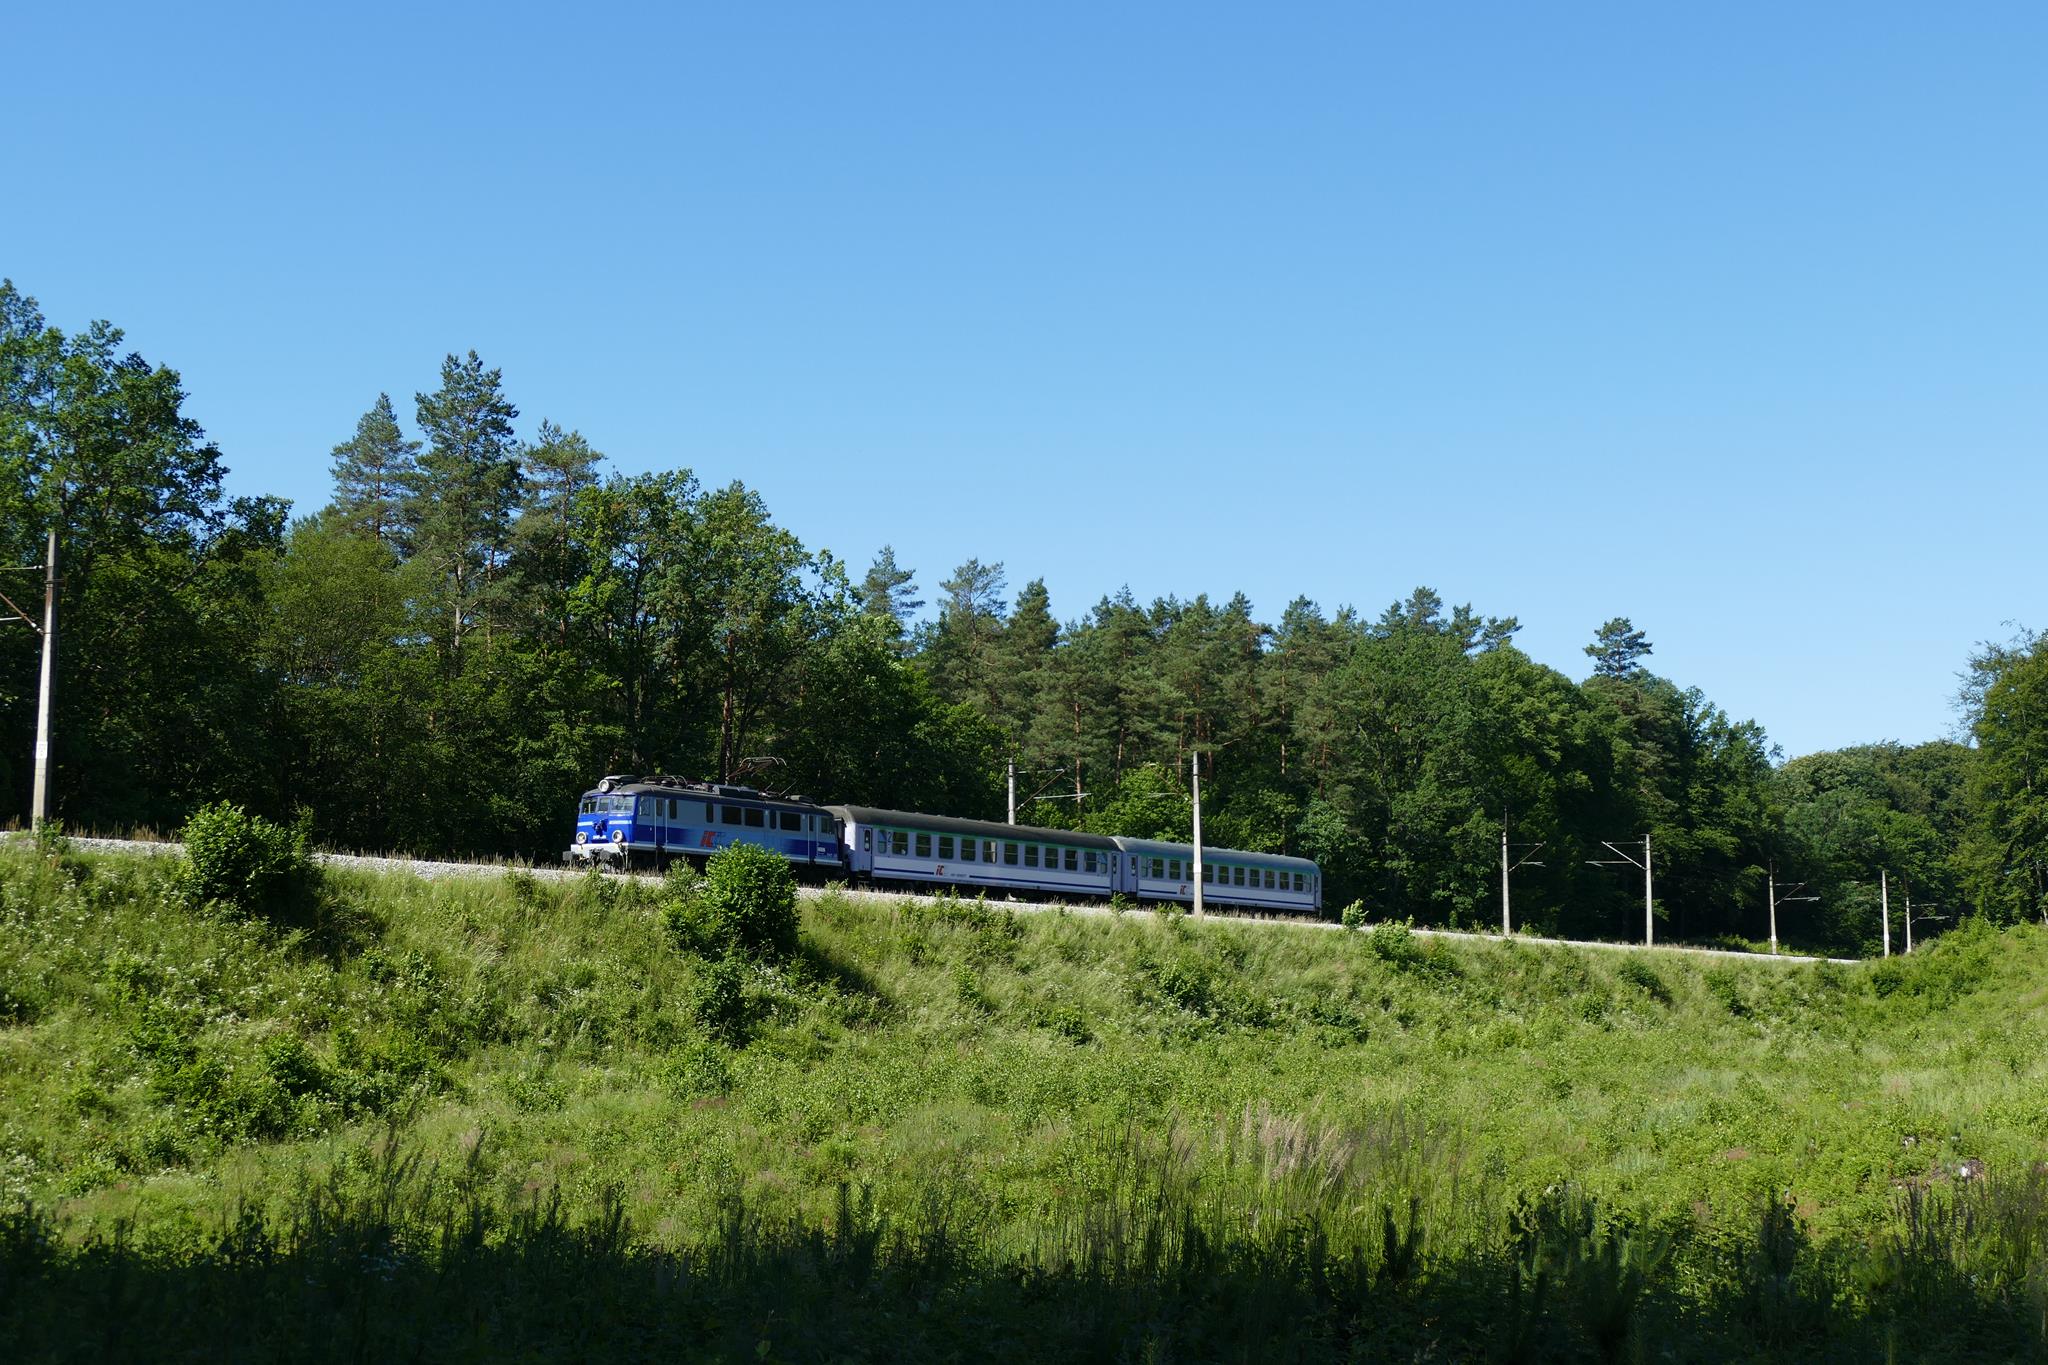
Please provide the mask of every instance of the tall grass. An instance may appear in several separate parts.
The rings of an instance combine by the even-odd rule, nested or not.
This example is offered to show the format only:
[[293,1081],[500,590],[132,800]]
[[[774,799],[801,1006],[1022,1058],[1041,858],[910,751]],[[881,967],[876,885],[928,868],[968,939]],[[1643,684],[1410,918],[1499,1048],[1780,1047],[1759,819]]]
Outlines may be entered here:
[[426,1356],[677,1352],[757,1358],[981,1357],[1152,1358],[2025,1358],[2048,1342],[2040,978],[2048,943],[2038,931],[1957,930],[1924,956],[1873,967],[1730,963],[1368,933],[1324,936],[1152,916],[1018,915],[972,902],[813,901],[788,957],[708,955],[657,886],[602,879],[435,882],[328,871],[304,916],[256,921],[189,904],[174,864],[21,848],[0,852],[0,1197],[6,1204],[0,1332],[32,1356]]

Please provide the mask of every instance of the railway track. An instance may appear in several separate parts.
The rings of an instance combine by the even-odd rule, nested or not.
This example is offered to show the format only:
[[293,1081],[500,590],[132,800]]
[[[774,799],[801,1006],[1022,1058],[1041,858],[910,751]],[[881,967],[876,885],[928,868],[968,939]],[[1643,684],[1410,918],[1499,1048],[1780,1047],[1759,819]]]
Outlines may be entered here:
[[[602,872],[501,861],[460,861],[316,852],[313,860],[322,866],[355,870],[404,873],[426,880],[491,877],[520,872],[548,881],[578,880],[589,875],[656,882],[660,875],[649,872]],[[1513,943],[1624,952],[1670,953],[1758,962],[1809,964],[1824,961],[1851,966],[1859,959],[1819,958],[1794,954],[1775,955],[1681,945],[1646,947],[1640,944],[1591,940],[1573,940],[1516,934]],[[183,853],[179,843],[67,835],[67,843],[79,850],[145,856],[171,856]],[[1102,903],[1069,904],[992,898],[989,903],[1024,913],[1064,912],[1081,915],[1109,917],[1124,913],[1155,913],[1147,910],[1120,911]],[[934,899],[937,893],[799,885],[799,896],[810,900],[830,892],[882,904]],[[1206,920],[1342,932],[1344,926],[1325,920],[1210,912]],[[1502,942],[1502,935],[1415,927],[1410,931],[1418,937],[1474,942]],[[25,833],[0,834],[0,840],[29,840]]]

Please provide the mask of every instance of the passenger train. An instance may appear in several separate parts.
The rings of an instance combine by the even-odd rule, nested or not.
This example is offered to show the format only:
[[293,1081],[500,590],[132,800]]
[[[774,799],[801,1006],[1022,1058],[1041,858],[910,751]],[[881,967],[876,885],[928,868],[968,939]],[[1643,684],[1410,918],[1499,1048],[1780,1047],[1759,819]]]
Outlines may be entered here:
[[[1193,846],[847,805],[826,806],[797,797],[773,797],[755,789],[661,776],[608,776],[581,798],[569,862],[589,865],[662,867],[680,857],[701,864],[712,852],[735,843],[755,844],[785,857],[799,873],[842,878],[856,884],[885,883],[1037,897],[1104,899],[1121,894],[1141,902],[1192,903],[1197,871]],[[1204,846],[1199,871],[1204,903],[1242,910],[1315,915],[1323,907],[1319,869],[1312,860]]]

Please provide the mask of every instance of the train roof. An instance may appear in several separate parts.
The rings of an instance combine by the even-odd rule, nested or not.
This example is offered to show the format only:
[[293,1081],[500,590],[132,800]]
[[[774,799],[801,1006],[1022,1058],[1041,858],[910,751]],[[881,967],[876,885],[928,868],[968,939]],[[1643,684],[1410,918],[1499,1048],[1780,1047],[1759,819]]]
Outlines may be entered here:
[[[1285,855],[1243,851],[1205,844],[1203,848],[1204,858],[1224,858],[1267,866],[1284,867],[1319,873],[1317,865],[1311,860]],[[1125,852],[1150,856],[1174,857],[1192,859],[1193,849],[1191,844],[1117,837],[1114,842]]]
[[1034,842],[1051,842],[1082,848],[1113,850],[1117,845],[1109,837],[1068,830],[1016,825],[861,806],[828,806],[828,810],[848,823],[895,825],[994,839],[1027,840]]
[[796,794],[779,796],[748,787],[710,783],[661,775],[608,775],[596,786],[586,791],[583,795],[629,794],[683,795],[698,799],[746,801],[801,807],[812,810],[822,810],[826,808],[804,796]]

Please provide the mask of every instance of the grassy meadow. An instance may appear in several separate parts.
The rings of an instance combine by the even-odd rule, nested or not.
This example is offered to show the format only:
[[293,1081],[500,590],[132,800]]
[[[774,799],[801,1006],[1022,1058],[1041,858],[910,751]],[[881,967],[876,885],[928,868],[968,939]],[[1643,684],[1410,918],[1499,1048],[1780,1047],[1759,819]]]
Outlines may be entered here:
[[188,904],[175,861],[22,848],[0,850],[0,1329],[26,1359],[547,1359],[649,1355],[751,1359],[1971,1360],[2041,1358],[2048,1335],[2048,933],[1961,928],[1912,958],[1849,966],[1430,940],[1390,925],[1355,931],[826,896],[804,904],[795,953],[721,959],[692,944],[685,888],[611,879],[430,881],[330,870],[286,912],[250,918]]

